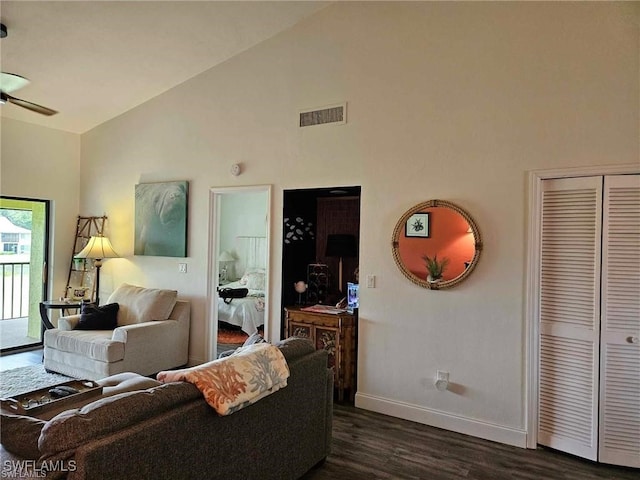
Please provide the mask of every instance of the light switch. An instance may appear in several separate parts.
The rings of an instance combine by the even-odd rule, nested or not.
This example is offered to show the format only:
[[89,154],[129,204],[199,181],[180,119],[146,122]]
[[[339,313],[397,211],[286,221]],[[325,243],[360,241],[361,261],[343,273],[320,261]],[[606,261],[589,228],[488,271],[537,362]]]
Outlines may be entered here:
[[374,275],[367,275],[366,280],[366,284],[367,288],[375,288],[376,278],[376,276]]
[[179,273],[187,273],[187,264],[185,263],[179,263],[178,268]]

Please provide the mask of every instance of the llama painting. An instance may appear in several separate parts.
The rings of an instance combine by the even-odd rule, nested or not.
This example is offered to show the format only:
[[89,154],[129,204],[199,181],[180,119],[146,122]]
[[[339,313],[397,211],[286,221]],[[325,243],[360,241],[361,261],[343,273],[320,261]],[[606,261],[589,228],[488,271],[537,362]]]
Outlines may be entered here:
[[183,181],[172,182],[139,184],[135,186],[135,224],[134,255],[140,255],[175,257],[187,257],[187,215],[188,181]]

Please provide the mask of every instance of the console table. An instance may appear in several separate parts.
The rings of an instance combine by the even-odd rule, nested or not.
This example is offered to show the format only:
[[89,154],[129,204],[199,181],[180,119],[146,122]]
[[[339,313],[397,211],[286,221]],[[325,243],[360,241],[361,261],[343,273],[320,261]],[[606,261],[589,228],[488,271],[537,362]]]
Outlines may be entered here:
[[350,401],[354,400],[356,384],[356,369],[357,355],[356,351],[357,319],[355,315],[346,312],[342,313],[321,313],[302,310],[303,306],[285,307],[285,327],[286,335],[309,338],[317,349],[324,349],[329,353],[328,366],[334,370],[334,381],[339,401],[343,401],[345,393],[348,390]]

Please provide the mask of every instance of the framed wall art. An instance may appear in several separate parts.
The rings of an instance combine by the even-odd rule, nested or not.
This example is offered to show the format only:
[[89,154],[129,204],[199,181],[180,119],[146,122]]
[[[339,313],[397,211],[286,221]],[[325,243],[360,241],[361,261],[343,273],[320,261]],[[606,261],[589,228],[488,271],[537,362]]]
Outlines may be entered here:
[[148,183],[135,185],[135,224],[134,255],[177,257],[187,257],[187,233],[188,181],[175,181],[174,182]]
[[419,212],[412,215],[407,219],[405,227],[405,237],[413,237],[430,238],[430,231],[429,218],[430,214],[426,212]]

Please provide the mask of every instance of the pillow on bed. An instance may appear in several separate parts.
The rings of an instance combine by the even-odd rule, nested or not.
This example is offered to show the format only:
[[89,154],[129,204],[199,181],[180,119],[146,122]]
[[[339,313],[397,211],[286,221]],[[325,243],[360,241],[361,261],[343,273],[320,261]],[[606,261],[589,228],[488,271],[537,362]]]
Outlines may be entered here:
[[248,270],[243,276],[240,280],[239,283],[243,285],[247,288],[251,290],[265,290],[265,279],[266,275],[264,270],[260,269],[261,270]]

